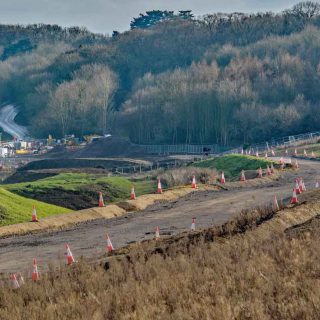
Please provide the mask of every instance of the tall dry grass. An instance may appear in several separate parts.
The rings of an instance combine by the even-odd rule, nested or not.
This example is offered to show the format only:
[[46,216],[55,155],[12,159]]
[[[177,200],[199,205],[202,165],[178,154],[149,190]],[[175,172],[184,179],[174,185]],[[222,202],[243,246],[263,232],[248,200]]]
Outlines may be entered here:
[[199,168],[191,167],[181,167],[183,168],[171,169],[173,170],[160,171],[157,178],[160,178],[164,186],[169,187],[179,186],[184,185],[191,184],[193,176],[196,176],[196,181],[203,184],[207,184],[215,182],[218,176],[218,172],[214,169]]
[[265,240],[252,236],[256,225],[271,218],[275,213],[269,208],[264,210],[256,210],[250,214],[244,212],[236,219],[220,228],[216,227],[207,230],[184,234],[158,241],[153,240],[129,247],[108,258],[108,262],[104,267],[81,261],[69,268],[63,267],[58,271],[51,268],[47,274],[42,275],[42,280],[37,283],[28,282],[17,291],[5,286],[0,290],[0,319],[184,319],[320,319],[320,236],[318,230],[302,234],[298,237],[288,237],[280,232]]

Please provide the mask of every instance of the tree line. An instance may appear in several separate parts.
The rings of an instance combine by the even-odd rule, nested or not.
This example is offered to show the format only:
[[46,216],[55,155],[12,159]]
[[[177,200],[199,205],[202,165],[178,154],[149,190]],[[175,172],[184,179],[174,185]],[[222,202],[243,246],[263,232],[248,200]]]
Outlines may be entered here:
[[34,136],[43,137],[50,133],[58,137],[68,134],[78,135],[111,132],[128,136],[136,143],[211,143],[230,144],[240,141],[248,142],[283,134],[297,133],[318,128],[317,113],[319,78],[319,49],[320,5],[312,2],[303,2],[278,14],[269,12],[253,14],[235,13],[215,13],[196,18],[187,10],[176,13],[168,11],[150,11],[132,20],[129,32],[117,33],[112,37],[93,34],[82,28],[64,28],[46,25],[14,26],[0,26],[3,36],[0,42],[0,51],[2,58],[0,65],[0,99],[18,104],[22,110],[17,121],[30,127]]

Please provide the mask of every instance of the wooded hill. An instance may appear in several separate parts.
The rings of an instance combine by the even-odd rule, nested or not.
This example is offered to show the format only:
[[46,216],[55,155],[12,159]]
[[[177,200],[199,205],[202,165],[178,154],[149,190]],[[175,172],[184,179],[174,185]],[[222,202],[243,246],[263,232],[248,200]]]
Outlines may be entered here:
[[221,13],[211,14],[195,19],[190,11],[175,13],[164,11],[147,12],[131,22],[131,30],[123,33],[114,32],[112,36],[95,35],[82,28],[63,29],[57,26],[38,25],[24,26],[1,26],[0,100],[15,103],[21,107],[19,122],[29,125],[34,135],[44,137],[50,133],[57,137],[73,133],[78,135],[110,132],[127,136],[135,143],[212,143],[227,144],[256,141],[278,136],[320,129],[319,97],[320,73],[320,4],[305,1],[279,14],[269,13],[248,14],[239,13],[225,14]]

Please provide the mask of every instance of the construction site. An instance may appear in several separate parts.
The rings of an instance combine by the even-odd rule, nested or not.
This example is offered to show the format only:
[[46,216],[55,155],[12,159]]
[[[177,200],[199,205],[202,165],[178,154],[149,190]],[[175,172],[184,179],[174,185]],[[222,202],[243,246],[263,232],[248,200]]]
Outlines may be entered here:
[[[262,281],[278,287],[283,282],[273,283],[277,278],[271,278],[266,268],[289,254],[290,246],[301,246],[317,234],[319,209],[320,151],[317,136],[303,142],[261,149],[239,150],[213,156],[201,155],[152,155],[117,139],[107,138],[108,148],[100,148],[98,142],[88,146],[94,157],[87,158],[86,150],[69,153],[54,150],[49,157],[27,162],[4,179],[0,189],[0,282],[1,290],[0,297],[1,319],[19,318],[22,312],[29,317],[39,308],[44,308],[43,318],[75,319],[91,313],[94,304],[95,319],[123,319],[132,311],[135,319],[161,318],[160,313],[174,315],[176,311],[185,308],[181,299],[165,293],[165,287],[172,279],[167,272],[173,266],[179,270],[190,260],[187,269],[181,271],[181,278],[187,272],[198,276],[187,275],[189,285],[200,291],[206,280],[211,279],[212,290],[220,292],[220,299],[236,300],[237,293],[226,292],[215,277],[226,277],[227,268],[240,267],[239,280],[229,278],[245,288],[248,281],[255,281],[247,299],[256,299],[257,304],[263,296],[255,296],[255,290],[261,290]],[[143,287],[152,285],[147,278],[159,267],[164,278],[155,278],[156,295],[145,297],[153,307],[141,310],[142,300],[138,298]],[[225,301],[216,300],[208,309],[218,315],[227,312],[226,319],[238,318],[242,301],[232,304],[232,309],[224,310],[227,306]],[[267,263],[254,250],[261,250],[270,241],[275,242],[273,250],[282,242],[283,252],[266,253]],[[192,318],[205,318],[202,301],[191,309]],[[268,311],[270,299],[263,309],[250,310],[260,319],[277,311]],[[116,301],[102,304],[111,290],[117,290]],[[246,262],[233,251],[237,248],[253,257]],[[24,309],[6,303],[9,296],[11,301],[24,299]],[[120,287],[138,280],[143,286],[128,287],[126,293]],[[224,272],[218,264],[219,259],[230,259]],[[164,310],[156,310],[157,301],[164,301]],[[98,283],[103,286],[106,281],[112,283],[102,291],[98,290]],[[175,292],[180,286],[176,283],[177,287],[167,286],[168,290]],[[208,263],[213,266],[214,273],[206,271]],[[259,261],[253,269],[247,264]],[[128,273],[125,280],[120,280],[123,272]],[[142,266],[148,270],[145,275],[141,274]],[[305,283],[301,290],[310,290]],[[49,299],[50,304],[44,304],[43,299]],[[292,314],[299,312],[292,306]],[[299,297],[299,303],[304,303],[303,297]],[[275,314],[285,314],[282,309]],[[290,280],[300,282],[299,277]],[[84,288],[78,293],[77,286]],[[153,291],[149,287],[148,296]],[[194,259],[199,262],[193,266]],[[120,307],[123,302],[127,307]]]

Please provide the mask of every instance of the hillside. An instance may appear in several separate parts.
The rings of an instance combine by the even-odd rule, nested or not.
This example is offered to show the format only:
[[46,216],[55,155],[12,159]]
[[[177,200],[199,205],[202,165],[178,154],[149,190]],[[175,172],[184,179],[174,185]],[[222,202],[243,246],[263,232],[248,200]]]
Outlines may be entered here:
[[16,223],[30,221],[31,219],[31,214],[33,205],[35,205],[37,209],[38,218],[46,217],[52,215],[60,214],[70,212],[70,210],[60,207],[37,201],[32,199],[28,199],[18,195],[12,193],[0,187],[0,226]]
[[[277,14],[269,13],[246,14],[242,13],[209,13],[203,17],[195,18],[187,11],[178,14],[157,12],[150,12],[131,23],[132,30],[121,33],[115,32],[112,37],[93,34],[84,29],[76,28],[63,29],[58,26],[38,25],[24,26],[1,26],[3,37],[0,43],[2,50],[0,66],[0,102],[10,101],[20,106],[19,122],[30,126],[32,134],[39,137],[46,137],[50,133],[59,138],[66,134],[111,133],[124,136],[136,143],[215,143],[226,145],[242,142],[246,143],[306,131],[319,130],[318,108],[320,79],[318,58],[320,43],[319,31],[320,21],[320,4],[305,2]],[[159,15],[167,18],[159,20]]]

